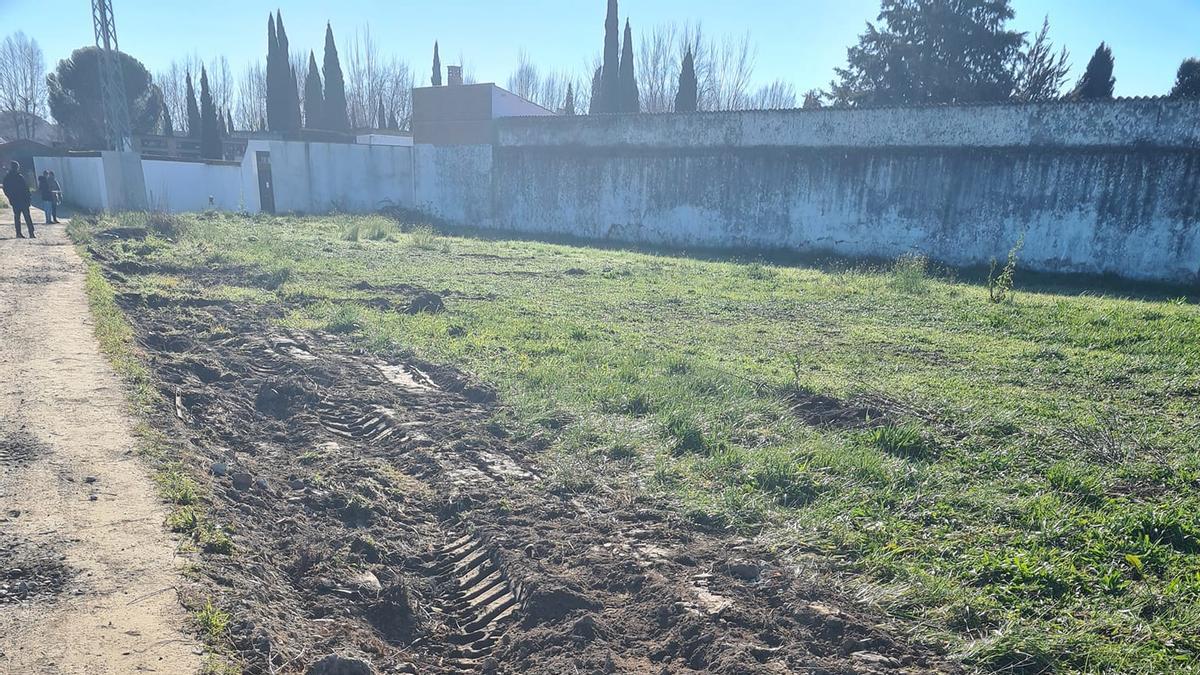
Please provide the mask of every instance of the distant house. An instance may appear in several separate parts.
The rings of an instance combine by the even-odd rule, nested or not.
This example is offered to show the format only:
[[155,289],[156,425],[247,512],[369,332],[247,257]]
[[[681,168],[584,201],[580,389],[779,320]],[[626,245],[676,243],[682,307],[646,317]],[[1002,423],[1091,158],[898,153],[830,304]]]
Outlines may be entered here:
[[413,142],[417,144],[448,145],[466,145],[492,143],[492,122],[498,118],[528,116],[551,116],[554,112],[491,83],[462,85],[461,71],[450,70],[447,86],[415,88],[413,92],[413,116],[412,120]]
[[34,175],[37,169],[34,157],[61,154],[48,145],[34,141],[21,139],[6,142],[0,141],[0,173],[6,172],[11,161],[18,161],[24,173],[28,176]]

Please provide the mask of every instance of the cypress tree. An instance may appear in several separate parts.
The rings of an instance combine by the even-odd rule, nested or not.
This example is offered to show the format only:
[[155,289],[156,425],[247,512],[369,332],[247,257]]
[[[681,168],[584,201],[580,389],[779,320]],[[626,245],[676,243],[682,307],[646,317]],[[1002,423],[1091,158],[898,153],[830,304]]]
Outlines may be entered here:
[[433,68],[431,82],[432,86],[442,86],[442,68],[440,59],[438,42],[435,41],[433,60]]
[[690,48],[684,58],[679,79],[679,84],[677,94],[675,98],[675,112],[696,112],[698,108],[698,88],[693,56]]
[[324,107],[322,118],[325,128],[335,131],[348,131],[350,127],[348,119],[344,80],[337,50],[330,25],[327,22],[323,63],[323,71],[325,82]]
[[235,132],[234,124],[232,118],[231,112],[228,108],[226,111],[226,120],[227,122],[226,127],[229,133]]
[[301,128],[301,116],[298,84],[294,68],[290,62],[289,43],[280,12],[277,9],[276,18],[277,40],[277,63],[279,63],[279,80],[281,84],[281,123],[284,131],[295,131]]
[[164,106],[163,109],[163,135],[167,137],[173,137],[174,133],[173,124],[169,109],[168,107]]
[[602,97],[602,67],[598,67],[595,72],[593,77],[591,91],[591,97],[589,103],[589,114],[597,114],[603,112],[601,99]]
[[324,128],[322,117],[324,106],[324,98],[322,84],[319,71],[315,59],[315,55],[310,49],[310,56],[305,85],[304,106],[304,127],[310,129]]
[[1097,100],[1112,99],[1115,81],[1113,76],[1114,62],[1111,50],[1103,41],[1090,60],[1083,75],[1072,94],[1072,98],[1079,100]]
[[282,107],[280,103],[282,94],[280,82],[278,76],[279,69],[278,46],[277,34],[274,15],[270,14],[268,21],[268,47],[265,76],[266,84],[266,100],[267,128],[272,131],[281,131],[283,125],[280,115]]
[[382,97],[379,97],[376,115],[376,128],[382,130],[387,128],[387,117],[383,103]]
[[193,138],[200,138],[201,116],[200,109],[198,105],[192,79],[189,71],[186,75],[187,119],[187,136]]
[[575,97],[573,89],[573,84],[569,82],[566,94],[566,99],[564,103],[563,112],[565,115],[572,116],[576,115],[575,106]]
[[605,37],[599,103],[594,106],[596,112],[607,113],[620,112],[619,59],[620,50],[619,39],[619,33],[618,4],[617,0],[609,0],[607,16],[605,26]]
[[200,149],[201,157],[205,159],[222,159],[223,155],[221,135],[221,123],[210,92],[206,70],[202,68],[200,101]]
[[390,114],[389,123],[389,128],[396,131],[400,130],[399,124],[394,111]]
[[619,68],[620,102],[619,112],[626,113],[640,113],[640,95],[636,79],[634,61],[632,32],[630,23],[627,19],[624,35],[624,43]]

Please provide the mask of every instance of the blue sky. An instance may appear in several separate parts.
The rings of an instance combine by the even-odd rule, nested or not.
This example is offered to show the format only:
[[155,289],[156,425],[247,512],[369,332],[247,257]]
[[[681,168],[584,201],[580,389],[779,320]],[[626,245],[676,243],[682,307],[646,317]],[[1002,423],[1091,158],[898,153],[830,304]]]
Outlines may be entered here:
[[[478,80],[505,82],[523,47],[540,67],[580,69],[601,49],[605,0],[422,0],[340,0],[333,2],[234,0],[113,0],[121,46],[155,71],[177,57],[195,53],[207,60],[214,54],[226,54],[236,76],[247,62],[264,57],[266,13],[280,5],[293,49],[320,47],[325,21],[330,19],[339,38],[368,23],[382,47],[409,62],[424,80],[434,39],[440,40],[444,62],[453,63],[461,53],[474,69]],[[672,20],[702,22],[708,34],[750,32],[758,50],[756,81],[763,83],[781,77],[802,91],[828,84],[834,67],[844,63],[846,48],[878,12],[879,0],[621,0],[621,14],[631,18],[635,28]],[[1075,78],[1101,39],[1111,44],[1116,59],[1117,95],[1153,95],[1167,92],[1182,58],[1200,55],[1200,0],[1013,0],[1018,30],[1036,31],[1044,15],[1050,15],[1052,39],[1071,50]],[[20,29],[40,41],[50,67],[76,47],[93,42],[89,0],[0,0],[0,35]]]

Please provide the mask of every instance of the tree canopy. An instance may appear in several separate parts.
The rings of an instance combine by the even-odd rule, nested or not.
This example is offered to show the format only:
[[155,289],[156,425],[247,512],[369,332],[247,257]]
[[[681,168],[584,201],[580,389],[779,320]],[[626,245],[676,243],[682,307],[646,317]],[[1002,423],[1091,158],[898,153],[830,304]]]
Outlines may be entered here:
[[222,132],[222,122],[213,100],[206,69],[202,68],[200,80],[200,109],[201,113],[200,136],[200,154],[203,159],[223,159]]
[[1200,59],[1190,58],[1182,62],[1177,72],[1176,82],[1170,93],[1171,98],[1200,98]]
[[836,69],[837,78],[831,85],[831,96],[837,103],[872,105],[998,101],[1008,99],[1014,90],[1015,70],[1024,40],[1024,34],[1005,28],[1015,14],[1008,0],[884,0],[876,23],[868,23],[857,44],[849,48],[846,67]]
[[1115,80],[1113,76],[1114,66],[1114,61],[1111,49],[1102,41],[1088,63],[1084,73],[1071,96],[1077,100],[1097,100],[1112,99],[1114,90]]
[[303,106],[304,110],[304,123],[306,129],[320,129],[326,126],[323,118],[324,104],[323,86],[315,58],[315,54],[310,49],[310,57],[305,82]]
[[622,53],[619,68],[619,93],[620,99],[618,111],[624,113],[640,113],[640,96],[636,77],[634,59],[632,31],[630,22],[627,20],[624,33]]
[[[99,50],[95,47],[85,47],[76,50],[66,59],[59,62],[55,70],[47,76],[48,99],[51,113],[63,129],[71,146],[82,149],[104,149],[107,145],[99,71]],[[117,59],[122,72],[125,85],[125,97],[129,108],[131,125],[133,134],[151,134],[155,132],[162,116],[163,103],[161,91],[155,86],[149,73],[141,62],[122,52],[117,52]]]

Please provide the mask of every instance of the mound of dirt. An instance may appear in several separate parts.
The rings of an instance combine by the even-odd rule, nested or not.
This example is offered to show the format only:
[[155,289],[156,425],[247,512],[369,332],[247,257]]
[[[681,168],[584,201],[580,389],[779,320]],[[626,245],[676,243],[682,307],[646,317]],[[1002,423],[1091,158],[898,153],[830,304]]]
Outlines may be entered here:
[[437,313],[445,311],[445,304],[443,299],[440,295],[430,292],[423,292],[413,298],[405,310],[407,314],[430,313]]

